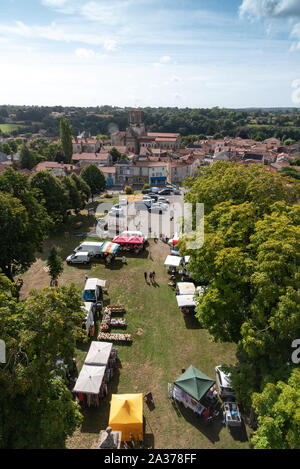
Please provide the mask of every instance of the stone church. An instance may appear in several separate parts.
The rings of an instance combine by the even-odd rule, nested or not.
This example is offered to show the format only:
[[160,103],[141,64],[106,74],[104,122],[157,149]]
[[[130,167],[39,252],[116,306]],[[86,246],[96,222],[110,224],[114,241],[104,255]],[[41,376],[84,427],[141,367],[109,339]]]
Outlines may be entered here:
[[179,133],[166,133],[146,132],[144,123],[143,122],[143,114],[141,110],[135,109],[131,109],[129,113],[128,125],[125,132],[118,132],[112,135],[112,146],[126,146],[126,150],[137,155],[144,154],[146,153],[148,149],[176,150],[180,148],[181,144],[181,137]]

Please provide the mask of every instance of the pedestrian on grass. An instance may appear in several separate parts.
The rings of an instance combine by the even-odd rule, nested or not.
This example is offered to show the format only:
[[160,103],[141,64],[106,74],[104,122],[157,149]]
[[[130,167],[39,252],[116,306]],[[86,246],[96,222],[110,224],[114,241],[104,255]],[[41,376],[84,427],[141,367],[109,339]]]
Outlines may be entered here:
[[144,272],[144,276],[146,283],[147,281],[147,272]]
[[152,278],[154,282],[155,280],[155,274],[156,276],[155,271],[152,272]]
[[152,283],[152,272],[150,272],[149,275],[150,282]]

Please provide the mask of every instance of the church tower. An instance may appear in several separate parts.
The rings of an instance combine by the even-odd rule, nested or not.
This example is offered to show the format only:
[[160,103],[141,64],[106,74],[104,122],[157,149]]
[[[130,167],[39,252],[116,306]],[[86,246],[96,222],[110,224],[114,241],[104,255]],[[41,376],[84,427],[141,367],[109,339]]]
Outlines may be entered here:
[[133,109],[129,111],[128,120],[128,126],[126,130],[126,146],[127,150],[136,154],[139,154],[140,150],[140,146],[139,139],[142,135],[145,135],[145,127],[143,122],[143,118],[142,111],[137,109]]

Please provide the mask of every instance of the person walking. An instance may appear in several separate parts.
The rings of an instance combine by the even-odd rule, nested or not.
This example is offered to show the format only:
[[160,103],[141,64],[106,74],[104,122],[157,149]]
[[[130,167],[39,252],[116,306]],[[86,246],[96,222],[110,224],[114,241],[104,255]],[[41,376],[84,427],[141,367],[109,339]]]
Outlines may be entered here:
[[147,281],[147,272],[144,272],[144,276],[146,283]]
[[152,283],[152,272],[150,272],[149,275],[150,282]]
[[155,280],[155,274],[156,276],[155,271],[153,271],[152,273],[152,277],[153,283]]
[[127,263],[126,257],[124,256],[123,255],[122,261],[123,265]]

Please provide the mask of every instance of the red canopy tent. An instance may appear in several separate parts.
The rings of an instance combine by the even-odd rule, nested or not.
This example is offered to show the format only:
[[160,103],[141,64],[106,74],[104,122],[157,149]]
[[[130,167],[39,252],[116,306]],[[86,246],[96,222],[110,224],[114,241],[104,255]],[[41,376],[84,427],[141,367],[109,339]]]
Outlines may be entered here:
[[137,245],[141,245],[144,243],[144,239],[141,237],[129,235],[121,235],[114,238],[113,242],[121,245],[124,244]]

